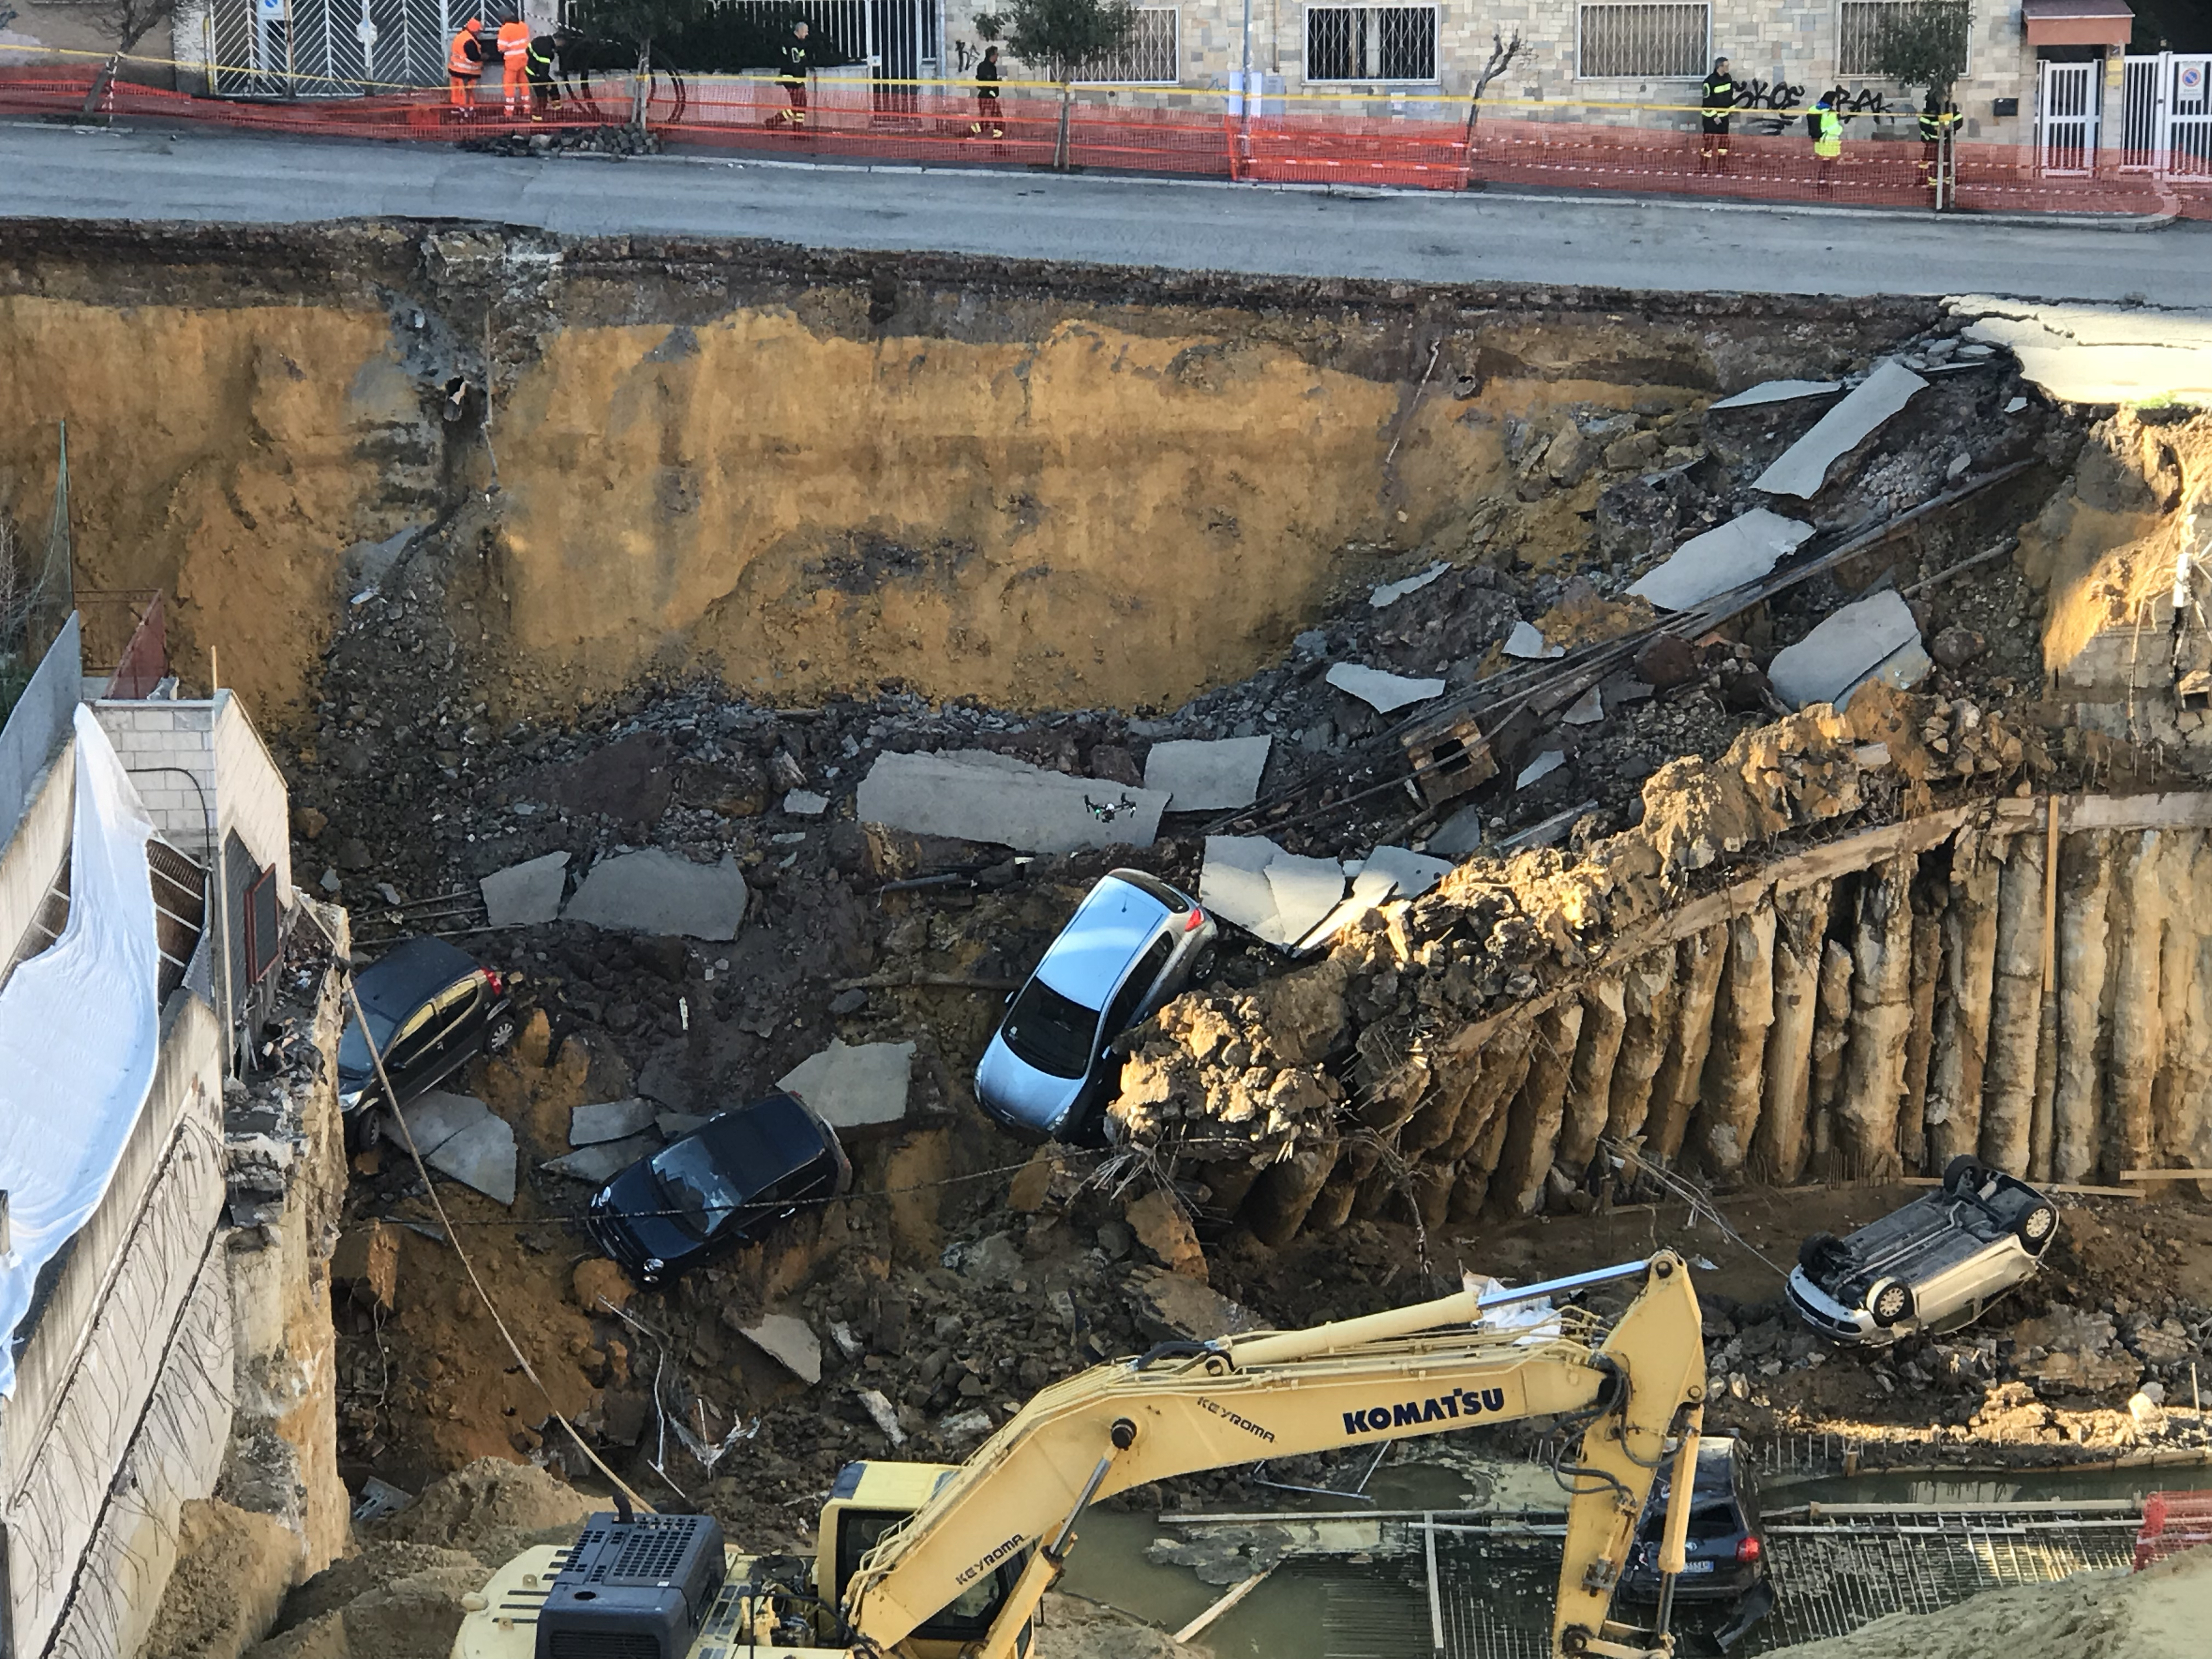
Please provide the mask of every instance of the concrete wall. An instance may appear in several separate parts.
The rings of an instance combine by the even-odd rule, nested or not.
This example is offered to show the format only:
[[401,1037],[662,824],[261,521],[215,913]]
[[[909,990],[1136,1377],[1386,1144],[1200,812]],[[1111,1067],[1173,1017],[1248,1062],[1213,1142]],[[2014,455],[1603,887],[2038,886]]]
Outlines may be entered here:
[[[6,1531],[10,1652],[37,1656],[65,1619],[92,1619],[103,1599],[107,1571],[92,1547],[107,1519],[117,1475],[147,1433],[146,1455],[165,1467],[197,1467],[219,1456],[229,1431],[230,1369],[227,1360],[196,1383],[210,1399],[198,1426],[156,1421],[146,1409],[179,1338],[215,1236],[222,1206],[221,1031],[212,1011],[188,993],[177,994],[166,1012],[155,1080],[101,1204],[70,1244],[19,1358],[15,1394],[0,1405],[0,1522]],[[129,1651],[112,1618],[106,1619],[106,1653]]]
[[5,843],[29,799],[33,783],[68,738],[82,677],[80,622],[73,613],[46,653],[0,731],[0,844]]

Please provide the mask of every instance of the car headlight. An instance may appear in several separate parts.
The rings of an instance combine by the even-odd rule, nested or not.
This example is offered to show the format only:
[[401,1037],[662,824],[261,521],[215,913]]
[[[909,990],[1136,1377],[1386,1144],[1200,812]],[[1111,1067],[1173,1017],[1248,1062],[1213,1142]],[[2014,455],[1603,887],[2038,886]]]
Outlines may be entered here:
[[665,1263],[662,1259],[656,1257],[647,1257],[642,1264],[642,1270],[648,1274],[657,1274],[664,1269]]
[[337,1097],[342,1112],[349,1114],[358,1109],[366,1091],[365,1087],[340,1091]]

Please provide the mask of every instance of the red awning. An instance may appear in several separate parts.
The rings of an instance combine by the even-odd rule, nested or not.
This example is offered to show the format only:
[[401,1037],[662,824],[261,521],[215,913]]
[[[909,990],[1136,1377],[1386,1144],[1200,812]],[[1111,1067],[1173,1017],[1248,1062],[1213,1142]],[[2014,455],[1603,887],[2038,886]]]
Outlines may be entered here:
[[2022,11],[2027,40],[2032,46],[2124,46],[2130,38],[2135,17],[2126,0],[2022,0]]

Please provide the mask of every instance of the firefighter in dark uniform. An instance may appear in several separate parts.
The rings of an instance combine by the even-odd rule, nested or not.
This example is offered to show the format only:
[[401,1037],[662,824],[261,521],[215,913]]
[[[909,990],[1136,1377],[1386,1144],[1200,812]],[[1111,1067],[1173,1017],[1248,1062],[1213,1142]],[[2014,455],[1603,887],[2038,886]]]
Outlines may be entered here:
[[1728,167],[1730,117],[1735,100],[1735,90],[1729,69],[1729,61],[1725,57],[1715,58],[1711,71],[1701,84],[1700,131],[1700,173],[1714,167],[1724,173]]
[[558,73],[557,55],[564,39],[574,39],[572,33],[564,27],[531,38],[528,46],[526,65],[533,119],[542,119],[548,109],[557,109],[562,100],[556,82]]
[[1919,169],[1923,182],[1932,186],[1936,184],[1943,140],[1948,132],[1954,133],[1959,114],[1956,105],[1944,97],[1941,88],[1930,86],[1917,120],[1922,149]]
[[1002,72],[998,58],[999,47],[993,46],[987,49],[975,72],[978,120],[971,125],[971,136],[1000,139],[1005,136],[1000,116],[1000,86]]
[[771,116],[767,125],[803,129],[808,119],[807,75],[814,55],[808,43],[809,25],[802,19],[794,23],[791,36],[781,45],[777,81],[786,92],[791,108]]

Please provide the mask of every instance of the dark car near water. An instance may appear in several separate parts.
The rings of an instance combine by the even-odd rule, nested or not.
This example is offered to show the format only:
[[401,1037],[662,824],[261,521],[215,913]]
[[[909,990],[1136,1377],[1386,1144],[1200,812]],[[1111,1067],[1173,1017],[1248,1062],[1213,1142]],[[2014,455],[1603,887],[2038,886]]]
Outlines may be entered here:
[[[1755,1475],[1732,1437],[1710,1437],[1701,1440],[1692,1495],[1684,1571],[1675,1583],[1677,1601],[1732,1601],[1748,1596],[1765,1582],[1766,1565]],[[1636,1601],[1656,1601],[1662,1583],[1657,1565],[1671,1485],[1672,1454],[1652,1486],[1620,1581],[1620,1594]]]
[[841,1194],[850,1185],[851,1166],[834,1133],[797,1095],[782,1092],[714,1116],[696,1129],[620,1171],[592,1196],[584,1224],[594,1243],[641,1285],[656,1285],[720,1258],[805,1206]]
[[395,1099],[385,1100],[367,1038],[350,1006],[337,1054],[337,1088],[349,1148],[362,1151],[380,1139],[379,1110],[402,1107],[457,1072],[479,1054],[502,1052],[513,1042],[519,1026],[501,976],[442,939],[411,937],[398,943],[374,963],[356,971],[353,982]]

